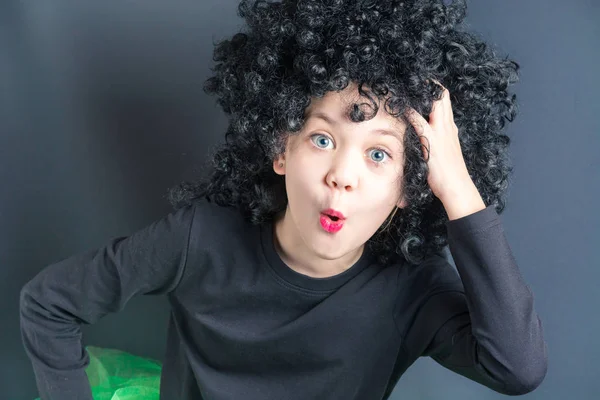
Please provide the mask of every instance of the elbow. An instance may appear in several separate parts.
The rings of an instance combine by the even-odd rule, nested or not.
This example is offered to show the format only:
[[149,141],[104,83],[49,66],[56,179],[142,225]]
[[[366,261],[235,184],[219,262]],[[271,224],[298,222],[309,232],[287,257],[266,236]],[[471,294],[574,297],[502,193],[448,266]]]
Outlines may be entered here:
[[19,298],[19,312],[21,327],[30,325],[38,320],[40,316],[46,315],[47,313],[44,307],[36,300],[36,292],[32,286],[30,281],[21,288]]
[[27,284],[20,289],[19,306],[19,322],[21,333],[21,337],[25,345],[25,349],[28,350],[30,346],[28,346],[29,342],[27,340],[31,330],[36,329],[36,325],[40,323],[37,320],[37,315],[41,315],[38,309],[37,303],[32,296]]
[[21,314],[22,314],[25,309],[27,308],[28,302],[28,284],[26,284],[21,288],[20,292],[19,301],[19,306]]
[[547,361],[545,361],[538,367],[532,368],[516,377],[506,387],[506,394],[511,395],[523,395],[532,392],[539,387],[545,378],[547,371]]
[[527,357],[528,362],[524,362],[523,368],[518,368],[507,386],[507,391],[510,391],[509,395],[523,395],[532,392],[540,386],[546,376],[548,368],[548,347],[546,341],[542,339],[542,335],[537,343],[536,351],[531,352]]
[[30,292],[28,284],[26,284],[20,289],[19,304],[19,313],[22,324],[24,319],[29,314],[33,307],[32,300],[33,300]]

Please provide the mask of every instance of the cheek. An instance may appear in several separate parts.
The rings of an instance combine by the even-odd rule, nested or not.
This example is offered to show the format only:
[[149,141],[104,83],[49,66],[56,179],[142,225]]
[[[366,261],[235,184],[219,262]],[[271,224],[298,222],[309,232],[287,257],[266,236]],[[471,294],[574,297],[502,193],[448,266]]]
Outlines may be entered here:
[[372,196],[376,196],[383,201],[387,199],[398,197],[402,181],[402,177],[401,172],[394,166],[384,170],[383,169],[379,172],[375,172],[370,175],[370,179],[367,181],[368,191]]
[[302,183],[309,183],[314,184],[314,182],[322,177],[327,168],[324,157],[319,157],[314,151],[306,146],[298,149],[294,153],[290,155],[290,170],[289,170],[291,181]]
[[365,214],[369,217],[364,222],[366,231],[370,232],[370,235],[374,234],[377,230],[386,220],[392,211],[397,202],[397,196],[390,193],[384,194],[377,196],[373,193],[370,198],[364,200],[364,203],[369,203],[370,205]]
[[297,158],[291,158],[286,164],[286,173],[285,177],[286,185],[286,191],[291,202],[295,202],[291,199],[306,199],[311,191],[314,191],[315,181],[317,175],[310,163],[306,163],[303,159]]
[[370,210],[371,208],[372,212],[378,215],[387,215],[388,210],[392,209],[396,203],[396,196],[389,195],[384,195],[376,196],[372,194],[370,199],[366,200],[371,204]]

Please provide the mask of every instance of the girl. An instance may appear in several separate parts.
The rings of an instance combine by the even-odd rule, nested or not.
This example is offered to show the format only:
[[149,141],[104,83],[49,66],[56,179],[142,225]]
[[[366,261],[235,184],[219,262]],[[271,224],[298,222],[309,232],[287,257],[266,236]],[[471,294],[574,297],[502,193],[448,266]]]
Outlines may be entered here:
[[[461,0],[448,5],[436,0],[285,0],[281,2],[242,1],[238,9],[249,28],[216,45],[214,74],[205,86],[231,118],[225,141],[214,153],[212,174],[205,180],[181,184],[168,192],[175,211],[135,233],[48,266],[26,285],[21,292],[21,324],[25,349],[31,359],[42,399],[91,399],[91,389],[84,370],[90,360],[81,340],[79,324],[95,322],[108,313],[120,311],[135,294],[165,294],[171,306],[167,348],[161,376],[160,399],[387,399],[405,371],[420,357],[429,356],[444,367],[502,394],[526,394],[539,386],[547,371],[547,353],[541,322],[533,306],[533,294],[523,279],[505,236],[500,216],[510,171],[507,159],[508,137],[501,132],[506,120],[512,121],[516,113],[516,99],[506,88],[517,79],[518,63],[498,57],[473,35],[459,30],[467,8]],[[453,269],[442,251],[447,244],[457,267]]]

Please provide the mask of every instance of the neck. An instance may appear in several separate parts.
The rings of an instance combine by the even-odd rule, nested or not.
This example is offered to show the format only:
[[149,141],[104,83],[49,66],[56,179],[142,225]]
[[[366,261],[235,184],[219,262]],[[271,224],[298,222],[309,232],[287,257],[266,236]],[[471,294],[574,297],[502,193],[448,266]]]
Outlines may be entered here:
[[356,263],[363,253],[364,245],[337,259],[325,259],[316,254],[308,248],[297,230],[289,212],[289,207],[286,210],[276,216],[274,223],[274,230],[273,235],[275,248],[284,263],[293,270],[299,273],[316,278],[324,278],[333,276],[342,273]]

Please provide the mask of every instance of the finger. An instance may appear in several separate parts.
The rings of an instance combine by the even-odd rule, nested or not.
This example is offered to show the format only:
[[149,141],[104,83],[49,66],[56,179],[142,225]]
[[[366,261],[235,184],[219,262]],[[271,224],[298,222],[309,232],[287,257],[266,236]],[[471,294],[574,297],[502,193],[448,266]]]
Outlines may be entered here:
[[444,92],[441,99],[434,101],[432,105],[432,109],[429,116],[429,122],[433,128],[434,128],[445,121],[446,117],[444,98]]
[[438,80],[432,79],[432,81],[439,85],[443,90],[441,99],[434,102],[434,104],[432,107],[432,114],[430,117],[432,127],[439,124],[441,122],[442,124],[447,123],[454,123],[454,119],[452,107],[449,90],[442,85]]
[[453,118],[453,112],[451,104],[450,94],[448,89],[438,81],[434,79],[431,80],[442,87],[444,92],[442,97],[443,103],[444,105],[445,103],[445,108],[446,114],[452,118]]
[[432,78],[431,81],[440,86],[443,89],[442,96],[439,100],[435,100],[432,105],[432,110],[429,117],[430,123],[433,127],[442,123],[446,120],[447,116],[447,89],[437,80]]
[[453,122],[454,121],[453,116],[452,103],[451,105],[450,93],[448,89],[444,87],[444,90],[442,98],[442,102],[444,111],[444,115],[447,117],[449,122]]
[[405,113],[407,119],[411,124],[414,128],[418,135],[425,135],[425,128],[428,123],[417,111],[410,107]]
[[418,112],[412,108],[409,108],[405,114],[410,123],[414,126],[420,142],[425,159],[428,160],[429,158],[429,140],[427,135],[428,131],[427,129],[429,126],[428,122]]

